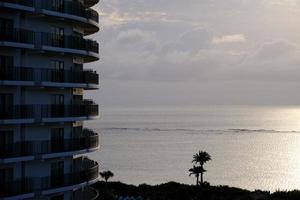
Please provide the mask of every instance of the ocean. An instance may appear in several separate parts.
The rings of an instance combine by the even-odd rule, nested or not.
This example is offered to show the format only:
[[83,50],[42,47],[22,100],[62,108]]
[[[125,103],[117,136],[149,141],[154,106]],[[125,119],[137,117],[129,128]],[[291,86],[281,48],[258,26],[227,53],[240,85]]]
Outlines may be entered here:
[[203,178],[213,185],[226,185],[253,190],[258,189],[274,191],[300,189],[300,107],[242,106],[211,106],[157,107],[102,107],[101,119],[85,123],[85,127],[92,128],[100,133],[100,150],[89,155],[99,162],[102,170],[112,170],[115,175],[112,180],[136,185],[146,183],[151,185],[172,181],[190,184],[195,184],[195,178],[189,176],[188,169],[192,167],[192,156],[200,150],[208,151],[213,160],[205,165],[206,172]]

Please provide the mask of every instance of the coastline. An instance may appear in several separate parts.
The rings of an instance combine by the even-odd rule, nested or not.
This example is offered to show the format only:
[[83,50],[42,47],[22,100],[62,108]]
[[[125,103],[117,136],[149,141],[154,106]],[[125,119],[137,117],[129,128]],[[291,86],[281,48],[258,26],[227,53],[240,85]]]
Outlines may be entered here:
[[106,182],[100,181],[92,186],[99,192],[99,199],[106,200],[132,199],[155,200],[194,200],[198,199],[211,200],[300,200],[300,191],[296,190],[292,191],[277,191],[273,193],[266,191],[257,190],[253,191],[246,190],[244,189],[226,186],[201,186],[190,185],[173,182],[164,183],[159,185],[152,185],[142,184],[138,186],[128,184],[120,182]]
[[195,177],[188,177],[188,171],[191,167],[191,156],[200,148],[206,150],[213,157],[213,161],[206,166],[207,172],[204,178],[214,185],[228,185],[253,191],[258,188],[262,190],[274,192],[279,188],[283,190],[292,190],[300,187],[300,159],[299,155],[300,135],[299,119],[296,115],[299,108],[288,107],[240,106],[209,106],[180,106],[173,108],[160,106],[129,108],[106,108],[103,119],[86,123],[87,127],[99,132],[101,148],[99,152],[90,153],[91,158],[101,163],[101,169],[108,169],[115,173],[118,179],[122,182],[137,185],[144,182],[154,185],[171,181],[187,184],[195,184]]

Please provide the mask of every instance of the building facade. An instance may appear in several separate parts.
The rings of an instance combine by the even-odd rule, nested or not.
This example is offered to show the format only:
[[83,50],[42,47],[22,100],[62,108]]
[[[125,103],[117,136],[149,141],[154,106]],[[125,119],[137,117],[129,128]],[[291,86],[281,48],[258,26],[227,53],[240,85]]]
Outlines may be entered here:
[[95,71],[85,69],[83,64],[99,60],[98,43],[85,37],[99,31],[98,14],[91,7],[98,3],[98,0],[0,0],[0,199],[49,199],[53,200],[68,199],[93,199],[97,194],[88,186],[97,181],[99,168],[98,163],[83,155],[89,152],[96,151],[99,147],[99,141],[98,134],[84,127],[84,120],[90,120],[98,117],[98,106],[91,100],[83,99],[84,90],[92,90],[97,89],[99,84],[98,75]]

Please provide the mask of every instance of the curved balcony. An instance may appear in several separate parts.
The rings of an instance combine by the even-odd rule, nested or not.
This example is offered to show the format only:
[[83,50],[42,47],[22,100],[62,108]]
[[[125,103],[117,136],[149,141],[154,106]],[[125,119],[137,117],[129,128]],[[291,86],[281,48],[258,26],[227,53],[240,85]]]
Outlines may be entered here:
[[97,190],[90,186],[88,186],[83,189],[82,188],[73,192],[73,195],[74,199],[72,200],[81,200],[86,199],[91,200],[95,200],[99,198],[99,192]]
[[30,141],[17,142],[5,145],[0,147],[0,159],[8,159],[22,157],[32,156],[43,159],[50,158],[59,157],[77,154],[87,153],[98,149],[99,145],[99,135],[91,130],[84,129],[81,134],[82,136],[69,139],[59,140]]
[[80,104],[60,105],[53,105],[55,104],[49,105],[0,105],[0,124],[14,124],[18,123],[22,124],[31,123],[29,124],[36,123],[41,123],[64,122],[69,122],[86,120],[93,119],[98,116],[99,112],[98,105],[91,102],[87,102],[83,101],[85,102]]
[[12,123],[16,122],[16,124],[19,120],[23,120],[25,124],[26,122],[29,123],[33,122],[35,111],[35,106],[33,105],[1,105],[0,103],[0,125],[4,121],[9,122],[7,123]]
[[16,9],[23,10],[29,12],[36,13],[40,13],[49,16],[60,18],[67,20],[75,21],[76,22],[83,27],[85,35],[89,35],[99,31],[99,17],[98,12],[88,7],[98,2],[94,0],[87,1],[83,4],[79,2],[75,1],[59,0],[60,1],[54,0],[42,0],[44,1],[36,0],[4,0],[0,3],[0,7],[5,7],[11,9]]
[[33,7],[34,5],[34,0],[1,0],[1,2],[7,3],[16,4],[24,6]]
[[95,61],[99,59],[99,44],[95,41],[87,39],[85,39],[79,36],[71,35],[66,35],[62,36],[57,34],[49,33],[41,33],[41,37],[42,39],[41,43],[42,47],[42,50],[50,51],[54,51],[66,53],[78,54],[84,56],[85,56],[85,62],[90,62]]
[[99,166],[97,162],[90,160],[86,158],[79,158],[82,160],[73,161],[73,172],[66,174],[63,176],[57,176],[35,177],[28,177],[23,179],[10,181],[6,180],[0,180],[0,198],[7,197],[12,197],[26,194],[39,192],[45,195],[57,192],[73,190],[89,184],[98,179]]
[[99,0],[84,0],[84,4],[86,7],[90,7],[93,6],[99,2]]
[[21,10],[23,11],[34,12],[35,8],[34,10],[34,0],[1,0],[0,5],[0,7],[5,7],[5,8]]
[[24,29],[1,29],[0,32],[0,45],[5,46],[21,48],[34,48],[35,38],[35,33],[32,31]]
[[87,8],[86,5],[85,5],[80,2],[74,1],[60,0],[59,2],[55,2],[55,0],[43,0],[41,4],[40,3],[40,8],[42,13],[47,15],[50,16],[58,17],[75,21],[85,27],[84,28],[85,35],[88,35],[99,31],[99,27],[98,23],[99,21],[99,17],[98,13],[94,10],[90,8]]
[[53,2],[53,0],[43,0],[41,6],[42,9],[44,9],[62,13],[83,17],[87,19],[92,20],[98,23],[99,22],[99,18],[98,13],[94,10],[89,8],[87,9],[82,3],[74,1],[70,1],[62,0],[56,3]]
[[38,68],[16,67],[9,67],[11,66],[4,67],[0,66],[0,85],[19,85],[26,86],[49,87],[67,87],[76,88],[93,89],[97,89],[99,84],[99,75],[95,71],[89,70],[64,70],[48,69]]
[[[41,115],[47,122],[49,118],[50,123],[52,118],[75,118],[87,117],[94,116],[98,116],[98,105],[94,104],[81,104],[76,105],[41,105]],[[73,121],[72,119],[70,120]]]
[[27,48],[60,53],[64,53],[77,54],[84,57],[85,62],[90,62],[95,61],[99,59],[99,44],[95,41],[88,39],[84,39],[83,37],[75,35],[66,35],[62,36],[57,34],[49,33],[34,32],[29,30],[23,29],[2,29],[0,32],[0,46],[14,47],[19,48]]

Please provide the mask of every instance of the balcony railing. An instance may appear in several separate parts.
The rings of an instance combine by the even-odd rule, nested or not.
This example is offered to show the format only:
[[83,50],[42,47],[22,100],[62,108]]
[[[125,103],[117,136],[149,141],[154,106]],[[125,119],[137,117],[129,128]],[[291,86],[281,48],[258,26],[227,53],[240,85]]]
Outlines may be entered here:
[[78,161],[73,163],[74,169],[72,173],[66,174],[62,176],[54,176],[30,178],[26,178],[19,180],[10,181],[6,180],[0,180],[0,198],[6,197],[42,191],[57,188],[75,185],[96,179],[98,176],[99,167],[98,163],[91,160],[85,158],[85,159]]
[[88,186],[83,189],[79,190],[73,192],[73,195],[74,199],[72,200],[81,200],[86,199],[91,200],[95,200],[99,198],[99,192],[97,190],[90,186]]
[[22,43],[33,44],[35,40],[35,33],[32,31],[27,30],[23,29],[1,29],[0,32],[0,41],[14,42],[18,43]]
[[94,21],[99,22],[99,18],[98,13],[94,10],[89,8],[87,9],[82,3],[74,1],[58,0],[60,1],[54,0],[43,0],[42,3],[42,9],[49,10],[62,13],[78,16],[83,17],[87,19],[90,19]]
[[33,141],[29,141],[10,143],[0,146],[0,159],[19,157],[28,156],[35,156],[45,154],[59,153],[77,151],[81,150],[97,148],[99,145],[99,135],[91,130],[85,129],[82,132],[80,137],[76,138],[60,140]]
[[83,103],[81,104],[59,105],[53,105],[55,104],[49,105],[6,105],[0,104],[0,120],[25,119],[31,119],[54,118],[58,118],[77,117],[81,117],[96,116],[99,114],[98,105],[92,104]]
[[45,69],[37,68],[15,67],[8,67],[10,66],[2,67],[0,65],[0,80],[15,81],[30,81],[47,82],[70,83],[94,84],[99,84],[99,76],[95,71],[89,70],[67,70]]
[[0,104],[0,120],[19,119],[25,119],[34,118],[35,110],[35,106],[33,105],[6,105]]
[[92,40],[81,38],[83,37],[72,35],[62,35],[50,33],[41,33],[42,35],[42,45],[57,47],[62,48],[67,48],[80,50],[91,51],[97,53],[99,52],[99,46],[97,42]]
[[87,18],[97,22],[99,22],[99,17],[98,12],[92,9],[88,9],[87,12]]
[[2,2],[16,4],[20,4],[18,5],[33,7],[34,5],[34,0],[2,0]]
[[84,39],[83,37],[75,35],[58,35],[60,34],[34,32],[29,30],[23,29],[1,29],[0,32],[0,41],[12,42],[19,43],[34,44],[38,46],[41,44],[43,45],[62,48],[66,48],[78,50],[90,51],[98,54],[99,52],[99,44],[95,41],[87,39]]
[[35,2],[35,0],[2,0],[3,2],[21,5],[24,6],[33,7],[37,7],[43,9],[57,12],[67,14],[78,16],[95,21],[98,23],[99,21],[99,17],[98,13],[94,10],[90,8],[86,8],[82,3],[76,1],[56,0],[38,0],[38,2]]
[[43,105],[41,106],[41,110],[42,118],[57,118],[76,117],[93,116],[97,116],[98,114],[98,105],[94,104],[85,104],[87,105],[81,104],[83,105]]
[[90,7],[98,3],[100,1],[98,0],[84,0],[84,4],[86,7]]

